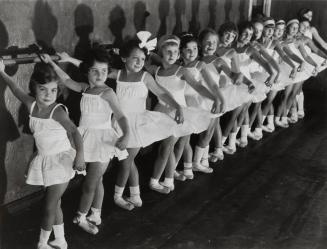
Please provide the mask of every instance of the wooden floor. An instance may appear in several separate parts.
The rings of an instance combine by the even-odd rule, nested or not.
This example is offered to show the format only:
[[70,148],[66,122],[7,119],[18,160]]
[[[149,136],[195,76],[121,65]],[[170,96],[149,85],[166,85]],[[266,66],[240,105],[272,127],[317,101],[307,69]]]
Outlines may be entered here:
[[[166,197],[149,190],[146,184],[142,186],[143,207],[129,212],[112,205],[113,181],[116,169],[110,169],[105,179],[107,191],[104,204],[103,221],[98,235],[94,236],[87,234],[71,223],[79,198],[79,192],[75,189],[66,193],[63,202],[65,220],[66,236],[70,249],[133,249],[148,249],[152,248],[169,249],[204,249],[208,248],[235,249],[327,249],[327,106],[326,95],[318,95],[307,90],[306,95],[306,118],[287,129],[280,129],[272,134],[266,134],[261,142],[251,142],[247,148],[238,150],[234,156],[226,156],[224,161],[214,165],[214,173],[210,175],[197,174],[194,180],[183,183],[177,182],[175,191]],[[38,238],[41,207],[39,203],[23,211],[7,214],[2,249],[34,248]],[[152,158],[145,157],[138,165],[142,173],[141,180],[146,183],[150,173]]]

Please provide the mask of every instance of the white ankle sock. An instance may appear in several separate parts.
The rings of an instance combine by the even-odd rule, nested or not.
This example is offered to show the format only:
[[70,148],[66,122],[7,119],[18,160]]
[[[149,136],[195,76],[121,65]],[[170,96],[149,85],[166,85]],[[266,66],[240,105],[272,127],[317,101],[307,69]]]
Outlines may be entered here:
[[65,241],[64,226],[63,222],[62,224],[57,225],[53,225],[53,229],[55,238],[56,240]]
[[121,187],[117,185],[115,185],[115,187],[114,198],[121,197],[122,197],[124,191],[124,187]]
[[47,244],[51,233],[51,229],[50,231],[45,230],[41,228],[40,233],[39,240],[39,244]]
[[230,148],[234,148],[232,149],[236,148],[236,137],[237,133],[235,132],[231,132],[229,135],[229,144],[228,144]]
[[249,129],[249,125],[242,125],[241,128],[241,138],[247,138],[247,136]]
[[274,115],[269,115],[267,116],[268,124],[269,125],[273,125],[274,123]]
[[130,194],[131,196],[136,195],[140,195],[140,190],[139,186],[131,186],[130,188],[129,186],[130,192]]
[[151,178],[150,179],[150,184],[153,185],[159,185],[159,179]]
[[282,117],[282,121],[281,119],[282,123],[287,124],[288,124],[287,117]]
[[299,111],[303,111],[304,109],[304,95],[302,90],[297,96],[297,103],[298,109]]
[[165,177],[164,182],[163,182],[165,186],[173,186],[174,184],[174,178],[169,178]]
[[205,148],[199,147],[200,146],[195,146],[195,148],[193,160],[194,163],[200,163],[205,151]]

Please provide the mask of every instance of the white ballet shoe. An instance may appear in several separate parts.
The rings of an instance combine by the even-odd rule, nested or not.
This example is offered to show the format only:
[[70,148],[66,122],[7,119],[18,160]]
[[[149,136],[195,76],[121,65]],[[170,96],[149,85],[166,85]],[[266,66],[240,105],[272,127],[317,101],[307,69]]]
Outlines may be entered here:
[[68,248],[68,244],[67,244],[66,240],[61,240],[55,239],[51,241],[50,240],[49,245],[55,248],[62,249],[66,249]]
[[209,161],[214,163],[218,161],[218,160],[222,160],[224,159],[224,155],[222,149],[223,148],[218,148],[220,149],[215,149],[215,151],[209,154]]
[[37,248],[38,249],[53,249],[53,247],[47,244],[42,244],[38,243]]
[[186,179],[185,175],[180,173],[175,170],[174,173],[174,179],[181,181],[185,181]]
[[134,196],[127,197],[126,200],[127,201],[134,205],[136,207],[142,207],[143,203],[141,197],[140,199],[140,195],[132,195]]
[[198,163],[193,163],[193,165],[192,170],[195,171],[206,173],[212,173],[213,171],[214,170],[210,167],[206,167]]
[[275,119],[275,125],[282,128],[288,128],[289,126],[289,125],[280,121],[276,121]]
[[241,148],[243,148],[247,146],[248,144],[248,140],[247,139],[243,139],[241,138],[236,140],[236,145],[240,147]]
[[230,155],[235,153],[236,151],[236,147],[232,147],[228,145],[227,146],[223,146],[222,151],[227,154],[231,154]]
[[184,175],[186,178],[186,179],[191,180],[195,177],[194,176],[193,172],[192,167],[184,167],[184,170],[179,172],[179,173]]
[[270,124],[262,126],[262,130],[266,132],[271,133],[275,130],[275,128],[273,124]]
[[168,194],[170,193],[170,189],[158,183],[151,183],[151,181],[149,185],[150,189],[151,189],[159,193],[164,194]]
[[73,219],[73,223],[77,224],[80,227],[85,231],[89,233],[94,235],[98,233],[99,231],[98,227],[87,220],[86,219],[84,215],[84,218],[80,218],[82,217],[78,215]]
[[304,118],[305,115],[304,110],[300,110],[296,113],[298,114],[298,118],[300,119]]
[[87,220],[96,225],[100,225],[102,221],[100,216],[93,213],[90,214],[90,215],[86,217]]
[[164,181],[163,181],[159,183],[161,184],[159,185],[163,185],[162,186],[167,188],[171,191],[174,191],[175,187],[174,183],[170,184],[168,184]]
[[247,136],[253,140],[256,140],[257,141],[261,139],[263,137],[258,136],[253,132],[248,132]]
[[125,200],[123,197],[119,196],[114,196],[114,203],[118,206],[126,210],[130,211],[134,209],[134,205],[131,203]]

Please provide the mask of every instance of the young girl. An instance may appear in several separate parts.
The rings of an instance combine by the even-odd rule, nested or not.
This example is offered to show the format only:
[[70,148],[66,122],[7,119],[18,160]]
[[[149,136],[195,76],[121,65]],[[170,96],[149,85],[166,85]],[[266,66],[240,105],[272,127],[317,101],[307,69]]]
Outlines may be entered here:
[[[217,85],[212,78],[207,70],[205,63],[199,61],[198,50],[198,43],[196,38],[192,34],[186,33],[181,36],[181,43],[180,47],[182,62],[184,66],[202,86],[206,87],[212,93],[219,98],[220,106],[219,114],[213,115],[213,118],[207,130],[199,134],[198,142],[195,148],[195,155],[193,159],[193,169],[199,171],[206,173],[208,173],[213,170],[208,167],[208,163],[203,160],[201,164],[201,157],[199,157],[199,151],[209,149],[209,143],[212,136],[213,126],[215,122],[217,122],[215,118],[221,116],[225,109],[225,100]],[[193,107],[200,108],[206,111],[211,111],[213,104],[213,102],[197,93],[193,88],[187,85],[185,91],[186,105]],[[179,148],[180,155],[176,155],[177,162],[181,154],[184,150],[183,156],[189,159],[189,156],[192,152],[189,141],[186,141],[185,148]],[[187,179],[193,179],[192,164],[184,161],[184,168],[183,173]]]
[[[107,56],[106,50],[98,48],[93,48],[89,52],[87,57],[80,66],[83,73],[87,74],[89,83],[79,83],[74,81],[46,55],[45,61],[51,64],[59,76],[65,86],[75,91],[83,94],[81,102],[81,117],[79,125],[79,129],[83,137],[85,161],[88,163],[87,168],[87,174],[83,186],[82,195],[77,214],[73,221],[79,225],[82,229],[92,234],[96,234],[99,231],[97,225],[101,224],[101,210],[104,192],[102,177],[106,170],[111,159],[116,155],[120,160],[127,157],[126,145],[129,138],[129,129],[127,120],[121,110],[116,96],[113,90],[105,84],[108,73],[109,58]],[[123,135],[119,138],[117,132],[112,128],[111,121],[112,112],[123,131]],[[91,208],[90,216],[86,216]]]
[[[232,72],[230,66],[221,58],[217,57],[216,53],[218,42],[218,35],[213,29],[204,29],[199,36],[199,42],[201,46],[201,61],[203,61],[206,69],[216,85],[219,89],[224,97],[225,101],[225,111],[231,111],[242,104],[244,95],[239,98],[236,96],[238,95],[237,86],[232,84],[227,84],[228,80],[236,84],[240,84],[242,81],[242,75],[238,71]],[[209,149],[209,142],[213,134],[214,135],[215,145],[215,149],[210,155],[210,161],[215,162],[218,160],[223,160],[224,157],[222,149],[222,140],[220,124],[220,120],[218,117],[215,122],[210,126],[207,134],[211,136],[207,136],[206,142],[207,146],[204,148],[200,146],[196,147],[194,162],[198,164],[199,158],[203,158],[203,166],[207,165],[207,161]],[[247,90],[244,94],[249,97]],[[223,71],[225,78],[221,77]],[[211,128],[211,134],[209,132]]]
[[[317,74],[318,70],[318,65],[307,53],[304,47],[303,39],[297,39],[296,34],[297,36],[299,25],[299,21],[296,19],[292,19],[287,23],[286,28],[286,36],[284,42],[286,45],[283,49],[289,53],[295,54],[290,58],[298,64],[304,64],[300,66],[304,68],[303,72],[296,77],[293,81],[288,82],[285,91],[283,100],[278,108],[277,114],[275,118],[275,123],[285,128],[289,126],[287,116],[295,98],[301,88],[303,82],[310,77]],[[297,116],[294,112],[292,119],[296,121]]]
[[[115,190],[115,203],[123,208],[130,210],[133,206],[139,207],[143,205],[140,195],[138,171],[136,166],[134,160],[141,147],[145,147],[153,143],[167,138],[173,135],[174,128],[177,124],[173,119],[164,113],[151,111],[146,111],[146,99],[148,96],[148,89],[152,92],[159,98],[169,105],[179,110],[175,119],[179,120],[183,117],[183,112],[180,105],[174,99],[171,94],[168,93],[157,84],[151,75],[143,70],[146,57],[153,46],[154,48],[153,40],[147,41],[152,34],[144,30],[137,33],[137,39],[133,39],[125,43],[119,53],[125,65],[124,70],[113,70],[109,77],[117,79],[117,86],[116,90],[119,102],[123,111],[127,116],[131,132],[127,145],[129,156],[127,159],[122,161],[122,165],[119,169]],[[122,197],[123,191],[128,179],[130,186],[130,196],[127,203]]]
[[[37,149],[37,154],[31,162],[27,175],[27,184],[44,186],[46,190],[44,213],[42,217],[41,230],[37,249],[48,249],[53,248],[48,245],[48,240],[52,230],[54,231],[55,239],[49,244],[61,248],[67,248],[67,243],[64,236],[64,232],[63,215],[61,207],[61,198],[67,188],[69,181],[74,175],[73,166],[80,171],[85,169],[82,138],[72,121],[69,119],[66,107],[56,103],[58,92],[58,78],[52,67],[44,63],[36,64],[30,81],[30,85],[31,95],[24,93],[12,80],[4,71],[5,67],[1,59],[0,66],[0,74],[3,80],[9,87],[13,93],[21,102],[25,104],[30,112],[30,127],[34,137]],[[76,153],[68,138],[67,133],[72,135]]]
[[[214,101],[214,108],[211,110],[215,113],[219,111],[219,102],[218,98],[212,95],[208,89],[204,87],[193,79],[192,75],[184,68],[175,64],[179,56],[179,49],[180,41],[178,37],[172,35],[162,37],[159,46],[160,53],[162,58],[162,67],[158,67],[155,71],[155,76],[157,83],[173,95],[175,100],[182,106],[184,107],[184,123],[177,128],[174,135],[176,137],[171,137],[163,141],[161,145],[161,150],[165,153],[159,153],[166,155],[158,159],[155,164],[153,175],[150,182],[150,187],[154,189],[158,186],[158,181],[166,167],[165,180],[160,184],[171,191],[174,190],[174,172],[177,165],[173,149],[176,142],[181,137],[183,145],[187,140],[187,136],[193,133],[199,133],[207,129],[211,119],[210,113],[196,108],[186,108],[186,103],[184,95],[186,83],[188,83],[198,92],[202,95]],[[157,110],[166,113],[172,117],[176,110],[171,106],[167,105],[160,99],[156,109]],[[191,163],[191,158],[188,158],[188,163]]]

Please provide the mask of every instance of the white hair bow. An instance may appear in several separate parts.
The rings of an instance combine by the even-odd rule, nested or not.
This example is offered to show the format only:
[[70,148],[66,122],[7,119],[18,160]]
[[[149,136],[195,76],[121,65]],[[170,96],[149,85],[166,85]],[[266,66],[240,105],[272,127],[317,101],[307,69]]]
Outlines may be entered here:
[[136,34],[138,38],[141,41],[139,45],[140,48],[145,48],[149,51],[147,52],[154,50],[157,44],[157,38],[155,38],[151,40],[148,41],[148,40],[151,36],[151,33],[147,31],[140,31]]

